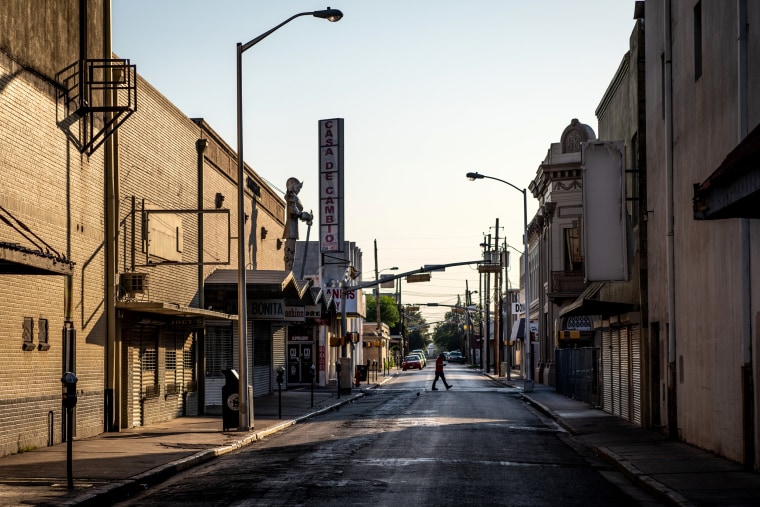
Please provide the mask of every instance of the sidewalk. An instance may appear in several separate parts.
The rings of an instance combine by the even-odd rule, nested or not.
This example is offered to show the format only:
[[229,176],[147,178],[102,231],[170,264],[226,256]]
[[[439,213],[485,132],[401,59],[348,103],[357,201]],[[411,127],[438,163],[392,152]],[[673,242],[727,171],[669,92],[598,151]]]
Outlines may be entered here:
[[[741,465],[720,457],[681,441],[671,440],[656,431],[644,429],[592,406],[557,393],[553,387],[535,384],[532,392],[523,392],[524,398],[542,412],[551,417],[579,441],[607,460],[636,484],[667,504],[681,506],[760,506],[760,474],[743,470]],[[503,383],[517,387],[523,387],[523,379],[518,377],[508,381],[504,378],[493,378]]]
[[0,458],[0,505],[7,506],[31,505],[41,506],[106,505],[132,491],[144,489],[160,482],[181,471],[245,446],[301,421],[328,411],[363,396],[363,390],[393,379],[391,375],[384,377],[378,374],[377,384],[365,384],[338,398],[336,388],[315,387],[313,406],[310,387],[292,388],[269,396],[254,399],[254,429],[249,432],[223,431],[222,416],[183,417],[150,426],[129,429],[116,433],[105,433],[92,438],[72,441],[72,473],[74,489],[68,490],[67,461],[67,443]]

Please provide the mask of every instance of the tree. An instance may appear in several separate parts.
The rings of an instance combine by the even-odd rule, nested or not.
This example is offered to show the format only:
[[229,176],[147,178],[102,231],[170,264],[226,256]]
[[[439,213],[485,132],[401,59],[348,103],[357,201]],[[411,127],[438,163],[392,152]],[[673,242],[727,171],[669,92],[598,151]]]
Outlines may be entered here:
[[[442,350],[447,350],[452,351],[457,350],[461,350],[463,346],[467,346],[463,344],[465,336],[464,329],[465,319],[463,315],[451,312],[447,312],[445,316],[445,321],[437,325],[433,334],[433,342]],[[466,351],[462,350],[463,354]]]
[[[399,323],[400,319],[398,307],[393,297],[385,295],[380,295],[380,310],[381,322],[391,327],[395,326]],[[366,295],[366,314],[365,321],[370,322],[376,322],[377,318],[376,302],[373,295]]]
[[425,320],[419,311],[413,312],[407,311],[405,314],[404,328],[407,345],[407,352],[416,349],[425,349],[428,343],[430,343],[429,329]]

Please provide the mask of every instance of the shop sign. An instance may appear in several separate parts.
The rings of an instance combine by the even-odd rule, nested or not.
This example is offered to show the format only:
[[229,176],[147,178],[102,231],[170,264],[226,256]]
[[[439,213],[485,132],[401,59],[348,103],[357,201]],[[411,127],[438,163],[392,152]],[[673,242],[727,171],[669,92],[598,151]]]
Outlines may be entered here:
[[249,318],[256,320],[284,320],[285,306],[284,300],[272,299],[274,300],[254,300],[250,301],[248,314]]
[[202,329],[204,326],[204,322],[203,318],[199,317],[186,317],[182,318],[176,317],[178,318],[171,318],[168,322],[168,327],[173,328],[179,328]]

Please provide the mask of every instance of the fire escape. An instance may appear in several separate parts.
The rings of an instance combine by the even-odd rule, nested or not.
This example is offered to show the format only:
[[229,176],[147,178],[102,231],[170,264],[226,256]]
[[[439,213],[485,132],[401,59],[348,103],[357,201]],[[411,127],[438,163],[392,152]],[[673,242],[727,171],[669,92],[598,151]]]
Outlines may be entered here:
[[58,126],[82,154],[92,155],[106,140],[137,108],[136,75],[135,65],[131,65],[128,59],[83,59],[73,63],[56,74],[56,81],[59,86],[56,108],[56,120]]

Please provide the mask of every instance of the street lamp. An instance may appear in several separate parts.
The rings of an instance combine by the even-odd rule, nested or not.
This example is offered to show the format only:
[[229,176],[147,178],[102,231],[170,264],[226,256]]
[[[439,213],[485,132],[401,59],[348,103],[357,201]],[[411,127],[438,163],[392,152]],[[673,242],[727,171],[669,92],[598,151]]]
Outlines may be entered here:
[[524,338],[527,337],[526,360],[527,364],[526,369],[526,381],[532,382],[532,368],[531,364],[532,356],[532,345],[530,335],[530,287],[528,238],[529,236],[527,216],[527,190],[518,187],[504,180],[494,177],[480,174],[476,172],[467,172],[466,177],[471,181],[482,179],[492,179],[503,183],[515,189],[523,194],[524,220],[524,260],[525,310],[525,325]]
[[240,384],[239,389],[239,429],[246,431],[252,427],[252,408],[248,392],[248,368],[246,335],[247,337],[246,264],[245,222],[244,201],[245,194],[243,144],[242,99],[242,53],[249,49],[272,33],[297,17],[309,15],[334,22],[342,19],[342,11],[328,8],[329,9],[310,12],[303,12],[292,16],[273,28],[244,44],[237,43],[236,53],[237,75],[237,134],[238,180],[238,291],[239,373]]

